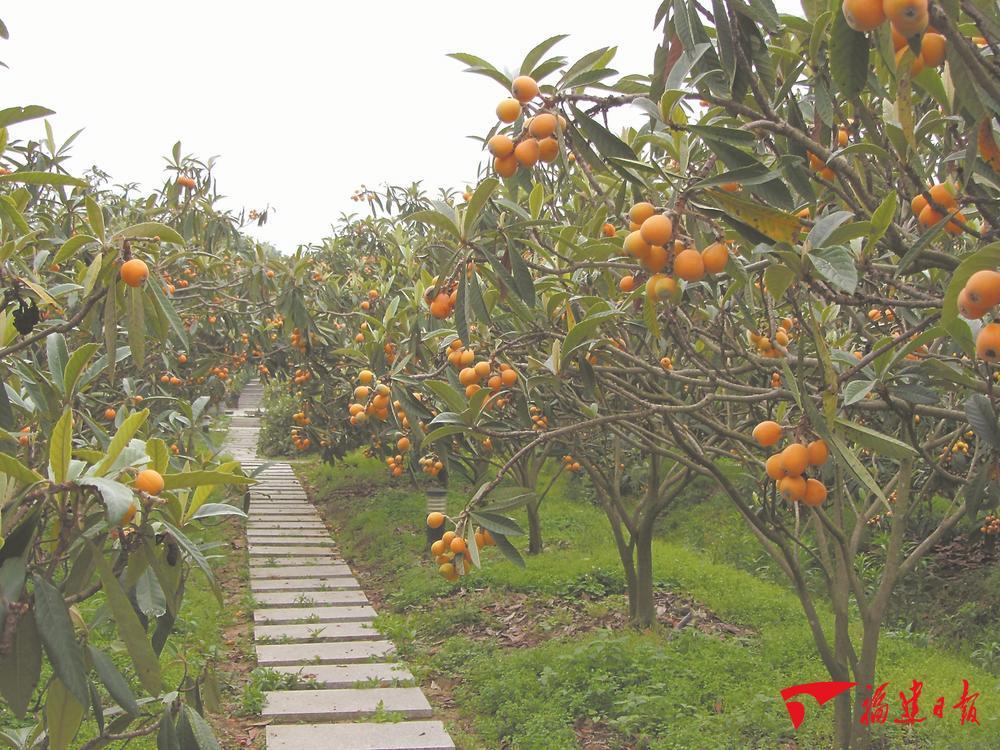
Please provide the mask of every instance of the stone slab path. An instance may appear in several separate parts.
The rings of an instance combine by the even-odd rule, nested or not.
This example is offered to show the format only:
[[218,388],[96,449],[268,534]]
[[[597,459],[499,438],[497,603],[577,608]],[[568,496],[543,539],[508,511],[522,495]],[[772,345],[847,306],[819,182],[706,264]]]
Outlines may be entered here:
[[[251,589],[254,599],[254,638],[258,665],[280,673],[299,676],[301,688],[266,692],[262,718],[269,720],[266,737],[267,750],[454,750],[455,745],[441,722],[432,720],[432,708],[409,671],[394,661],[395,649],[372,625],[376,614],[349,568],[340,557],[334,540],[287,463],[268,463],[258,474],[259,483],[251,488],[247,529]],[[254,380],[245,387],[233,413],[225,450],[251,471],[265,464],[257,455],[262,386]]]

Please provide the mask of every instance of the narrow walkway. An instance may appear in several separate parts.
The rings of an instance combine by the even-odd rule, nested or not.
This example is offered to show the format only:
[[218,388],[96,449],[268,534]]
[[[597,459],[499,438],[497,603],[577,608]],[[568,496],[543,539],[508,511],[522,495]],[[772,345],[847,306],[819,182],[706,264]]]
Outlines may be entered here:
[[[394,662],[394,647],[371,625],[376,614],[347,565],[342,561],[326,527],[287,463],[272,463],[258,476],[260,482],[252,488],[247,532],[251,589],[255,601],[254,636],[258,665],[286,674],[300,675],[302,688],[266,692],[262,717],[271,721],[266,734],[267,750],[454,750],[454,744],[440,721],[429,721],[433,710],[409,671]],[[249,470],[262,464],[256,453],[262,386],[254,380],[242,391],[238,408],[233,412],[226,449]]]

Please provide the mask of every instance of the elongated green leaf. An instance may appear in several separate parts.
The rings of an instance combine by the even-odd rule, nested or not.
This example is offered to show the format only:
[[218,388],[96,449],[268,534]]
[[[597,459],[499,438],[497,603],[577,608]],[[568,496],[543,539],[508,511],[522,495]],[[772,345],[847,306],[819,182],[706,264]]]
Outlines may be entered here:
[[136,716],[141,712],[133,691],[110,657],[102,651],[94,646],[88,644],[87,648],[90,660],[93,665],[98,677],[107,690],[109,694],[121,708],[131,715]]
[[46,172],[23,171],[0,175],[0,183],[20,183],[36,185],[87,187],[87,183],[83,180],[66,175]]
[[844,406],[849,406],[863,399],[869,393],[870,393],[876,384],[876,382],[871,380],[852,380],[846,384],[843,390],[843,402]]
[[129,599],[104,556],[95,547],[93,551],[97,572],[100,577],[106,598],[115,620],[120,635],[131,658],[140,682],[150,695],[155,696],[161,692],[162,686],[159,664],[148,637]]
[[213,517],[226,516],[234,516],[246,519],[247,515],[240,509],[234,506],[223,503],[204,503],[190,516],[191,520],[195,520]]
[[42,648],[33,612],[28,611],[18,619],[13,641],[6,656],[0,656],[0,693],[15,716],[19,718],[24,717],[40,677],[42,657]]
[[994,450],[1000,452],[1000,424],[996,413],[988,397],[981,394],[973,394],[966,399],[965,410],[967,418],[978,438]]
[[449,384],[443,381],[431,380],[425,383],[426,387],[433,391],[447,406],[452,411],[460,413],[468,406],[463,394],[461,394]]
[[220,750],[211,727],[203,717],[189,705],[185,703],[182,707],[182,713],[178,723],[178,736],[182,750]]
[[440,439],[454,435],[469,430],[468,426],[461,424],[446,424],[431,431],[423,438],[422,443],[428,445]]
[[524,568],[525,564],[524,559],[518,551],[509,541],[505,535],[491,530],[491,534],[497,547],[507,559],[519,567]]
[[83,369],[92,357],[101,346],[96,343],[92,342],[81,345],[69,358],[62,375],[63,391],[68,396],[72,395],[76,386],[77,381]]
[[218,601],[222,603],[222,594],[210,565],[196,544],[177,528],[164,520],[163,525],[187,556],[196,564],[205,576],[211,587]]
[[77,234],[73,236],[62,245],[56,254],[53,259],[54,263],[60,264],[71,258],[75,253],[87,245],[98,242],[98,239],[90,235]]
[[149,408],[133,413],[123,420],[116,433],[109,443],[105,457],[95,468],[93,472],[95,476],[104,476],[124,449],[135,435],[138,430],[146,421],[149,415]]
[[425,210],[409,214],[405,218],[410,221],[428,224],[448,233],[456,239],[460,238],[461,234],[454,222],[450,217],[436,210]]
[[[31,105],[23,107],[17,106],[6,108],[0,111],[0,128],[5,128],[14,124],[55,114],[53,110],[36,105]],[[3,29],[2,38],[7,39],[6,28],[0,25]]]
[[[7,475],[22,484],[31,484],[45,479],[40,474],[26,466],[16,457],[4,452],[0,452],[0,472]],[[0,390],[4,387],[0,384]]]
[[82,723],[85,713],[85,706],[90,705],[90,692],[88,686],[88,699],[82,703],[78,701],[60,679],[56,678],[50,683],[46,696],[45,711],[45,718],[48,741],[48,749],[53,750],[66,750],[71,747],[72,742]]
[[537,64],[548,51],[559,42],[569,35],[559,34],[548,38],[537,45],[526,55],[519,69],[519,75],[529,75],[534,69]]
[[565,364],[577,350],[589,344],[600,325],[610,319],[621,316],[620,310],[609,310],[590,315],[577,323],[569,332],[563,341],[561,355],[561,363]]
[[892,437],[854,422],[844,419],[836,419],[837,425],[844,429],[845,433],[856,442],[872,450],[878,455],[899,459],[919,455],[912,447]]
[[146,335],[145,324],[145,310],[143,292],[142,287],[129,287],[127,291],[128,305],[128,317],[127,324],[128,340],[134,363],[138,367],[142,367],[145,359],[145,339]]
[[35,600],[36,623],[44,647],[55,674],[66,686],[81,705],[89,705],[90,691],[82,652],[76,638],[66,604],[61,593],[51,584],[36,574],[32,577]]
[[46,350],[49,369],[53,384],[65,395],[65,391],[63,383],[63,376],[68,356],[68,352],[65,337],[60,333],[53,333],[46,336]]
[[158,281],[153,279],[146,285],[146,289],[150,296],[156,303],[180,344],[186,350],[191,349],[187,331],[173,304],[164,292]]
[[[49,461],[53,480],[58,483],[63,482],[66,478],[72,451],[73,417],[71,407],[67,407],[53,429],[50,445],[50,452]],[[89,690],[86,696],[76,695],[84,705],[89,698]]]
[[522,535],[525,533],[515,521],[502,515],[494,513],[482,511],[470,511],[470,518],[484,528],[490,531],[502,534],[506,536],[517,535]]
[[808,256],[816,272],[833,286],[849,294],[853,294],[857,287],[859,279],[854,256],[844,246],[831,246],[812,252]]
[[855,31],[849,27],[842,13],[834,13],[830,42],[830,70],[836,84],[845,97],[852,97],[861,92],[865,85],[869,68],[869,39],[867,34]]
[[473,237],[476,224],[483,209],[490,198],[500,184],[499,180],[491,177],[485,179],[478,185],[466,207],[463,225],[463,234],[466,239]]
[[156,222],[142,222],[128,227],[115,233],[113,237],[115,241],[131,238],[148,238],[159,237],[160,241],[184,246],[185,242],[182,236],[175,230],[166,225]]
[[197,471],[168,474],[163,475],[166,490],[170,490],[187,487],[198,487],[204,485],[216,485],[223,484],[246,485],[254,484],[256,480],[246,477],[224,472],[216,471],[201,470]]
[[102,209],[92,197],[87,196],[85,200],[86,211],[90,227],[94,234],[103,241],[105,237],[105,223]]
[[114,480],[105,477],[91,476],[82,476],[76,480],[78,484],[96,488],[100,493],[106,508],[106,513],[109,523],[115,525],[119,524],[136,500],[133,490],[128,486]]

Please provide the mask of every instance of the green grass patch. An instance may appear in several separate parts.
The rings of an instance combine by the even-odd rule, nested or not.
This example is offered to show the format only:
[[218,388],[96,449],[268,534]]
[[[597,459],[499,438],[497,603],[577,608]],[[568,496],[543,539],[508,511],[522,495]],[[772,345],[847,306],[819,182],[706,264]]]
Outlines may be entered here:
[[[559,481],[541,508],[546,551],[528,559],[523,570],[505,561],[495,549],[486,550],[484,566],[455,586],[443,582],[426,556],[424,536],[424,492],[389,484],[383,465],[355,454],[336,466],[311,464],[304,467],[337,530],[343,553],[375,581],[386,602],[378,621],[420,679],[460,679],[453,693],[460,715],[474,733],[462,747],[496,747],[504,743],[519,750],[579,747],[574,729],[580,721],[606,728],[624,747],[671,748],[774,748],[794,739],[802,747],[829,747],[832,742],[832,709],[812,707],[802,728],[794,734],[778,692],[789,685],[827,679],[795,595],[766,571],[759,577],[745,563],[750,547],[735,552],[726,545],[743,540],[728,519],[708,527],[693,544],[675,542],[668,524],[653,546],[657,586],[692,597],[726,621],[754,631],[751,637],[721,637],[694,630],[593,630],[570,637],[543,639],[528,648],[502,649],[492,639],[468,637],[478,629],[502,627],[483,606],[517,593],[537,597],[587,598],[594,609],[624,606],[622,573],[604,515],[590,503],[580,477]],[[880,650],[878,680],[889,682],[890,725],[879,732],[888,748],[983,748],[1000,746],[1000,685],[995,677],[962,658],[927,645],[924,638],[899,631],[885,633]],[[936,696],[944,695],[949,705],[957,700],[964,677],[982,694],[978,702],[980,727],[958,727],[957,713],[947,708],[944,720],[929,715]],[[914,679],[924,681],[922,708],[929,721],[910,731],[891,724],[899,712],[898,692]],[[448,507],[458,511],[465,496],[454,492]],[[690,531],[696,523],[693,515],[676,526]]]

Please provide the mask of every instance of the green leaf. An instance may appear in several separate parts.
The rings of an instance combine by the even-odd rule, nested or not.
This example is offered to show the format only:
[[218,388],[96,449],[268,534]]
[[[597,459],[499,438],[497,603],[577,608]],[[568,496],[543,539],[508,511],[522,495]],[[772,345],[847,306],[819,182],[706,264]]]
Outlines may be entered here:
[[176,728],[172,716],[172,707],[168,705],[164,710],[159,723],[159,727],[157,733],[157,750],[181,750]]
[[128,341],[134,362],[136,367],[142,367],[145,359],[145,317],[143,291],[141,287],[129,287],[127,291],[128,303],[128,318],[127,323]]
[[[0,111],[0,128],[6,128],[11,125],[21,122],[44,117],[55,114],[55,111],[36,105],[31,105],[24,107],[17,106],[6,108]],[[4,33],[0,34],[1,38],[7,39],[6,30],[0,22],[0,28],[2,28]]]
[[437,380],[430,380],[425,382],[425,386],[431,390],[438,398],[440,398],[451,411],[461,413],[467,406],[467,402],[463,394],[459,393],[456,389],[446,382]]
[[46,351],[49,368],[53,383],[59,391],[65,395],[65,391],[63,381],[63,375],[68,357],[68,352],[65,337],[60,333],[53,333],[46,336]]
[[524,568],[525,564],[523,558],[516,548],[511,544],[505,535],[491,531],[491,534],[497,547],[508,560],[519,567]]
[[54,674],[61,680],[81,705],[88,705],[90,698],[89,683],[81,650],[76,638],[67,607],[62,595],[54,586],[36,574],[32,577],[34,591],[36,623],[46,653],[52,666]]
[[508,536],[515,535],[522,535],[525,533],[515,521],[502,515],[483,511],[470,511],[470,518],[485,529]]
[[82,723],[85,713],[85,706],[90,705],[89,687],[87,700],[81,703],[74,696],[67,688],[61,680],[55,677],[49,685],[46,696],[45,711],[45,719],[49,750],[67,750],[74,738]]
[[138,430],[146,421],[150,412],[148,408],[141,411],[134,412],[124,419],[108,446],[105,457],[98,465],[93,472],[95,476],[104,476],[120,454],[133,438]]
[[72,396],[80,374],[91,358],[101,346],[97,343],[91,342],[82,345],[71,355],[66,363],[62,376],[63,390],[65,395]]
[[853,217],[853,213],[849,211],[835,211],[830,213],[824,214],[817,218],[806,239],[810,249],[814,250],[822,247],[831,234],[846,221]]
[[91,196],[85,197],[85,204],[88,221],[91,229],[98,238],[103,241],[105,237],[105,226],[103,212],[101,208]]
[[775,299],[781,299],[789,287],[796,277],[796,273],[786,266],[775,263],[770,265],[765,269],[764,276],[764,285],[769,294]]
[[89,476],[82,476],[76,480],[78,484],[85,486],[91,486],[98,490],[104,501],[108,521],[113,525],[119,524],[126,513],[135,502],[135,496],[133,490],[128,486],[116,481],[105,477]]
[[[39,481],[43,481],[44,477],[35,471],[24,465],[19,459],[5,452],[0,452],[0,472],[12,478],[16,481],[25,485],[29,485]],[[0,390],[4,386],[0,383]]]
[[0,184],[14,182],[35,185],[68,186],[85,188],[89,185],[84,181],[67,175],[45,172],[23,171],[0,175]]
[[817,273],[832,285],[848,294],[854,294],[858,284],[858,273],[854,257],[844,246],[831,246],[809,254],[808,257]]
[[528,307],[533,307],[536,303],[536,299],[534,281],[528,268],[519,252],[512,246],[508,246],[508,252],[514,284],[514,288],[518,295]]
[[873,451],[876,455],[898,459],[918,456],[917,452],[910,446],[892,437],[871,429],[855,422],[844,419],[838,418],[835,423],[844,429],[845,433],[857,443],[866,447]]
[[561,34],[550,37],[537,45],[526,55],[519,69],[519,75],[529,75],[544,55],[554,46],[569,35]]
[[40,677],[42,659],[41,644],[33,612],[28,611],[19,618],[10,649],[6,656],[0,656],[0,692],[12,713],[19,718],[24,718]]
[[428,445],[438,440],[449,436],[467,431],[469,429],[465,424],[446,424],[431,431],[422,439],[422,444]]
[[965,403],[965,412],[968,420],[978,438],[990,446],[996,451],[1000,451],[1000,426],[997,415],[989,398],[981,394],[973,394],[968,397]]
[[846,384],[843,390],[843,402],[844,406],[848,406],[864,399],[867,394],[871,392],[875,385],[875,381],[869,380],[852,380]]
[[117,242],[125,239],[142,237],[146,238],[159,237],[161,242],[176,244],[182,246],[186,244],[184,238],[175,230],[166,225],[156,222],[142,222],[128,227],[115,233],[112,239]]
[[860,93],[865,86],[869,69],[869,39],[867,34],[855,31],[849,27],[842,13],[834,12],[833,24],[829,46],[830,68],[833,79],[844,96],[850,98]]
[[115,286],[113,281],[108,289],[105,299],[103,319],[103,326],[104,340],[107,360],[108,377],[109,381],[114,381],[117,362],[117,358],[110,353],[116,352],[117,334],[117,295]]
[[246,485],[254,484],[256,480],[246,477],[224,472],[200,470],[196,471],[168,474],[164,474],[164,490],[170,490],[188,487],[196,487],[204,485],[216,485],[223,484]]
[[[163,688],[158,660],[147,635],[129,599],[104,556],[95,546],[93,550],[96,568],[101,580],[106,599],[116,622],[119,633],[132,660],[138,679],[150,695],[158,696]],[[88,541],[88,545],[94,546]]]
[[[72,450],[73,418],[71,407],[67,407],[53,429],[50,444],[49,464],[53,479],[57,484],[65,481],[69,466]],[[80,702],[85,704],[89,697],[89,690],[88,695],[83,697],[77,695]]]
[[162,475],[166,472],[169,465],[170,452],[165,441],[160,438],[152,438],[146,441],[146,446],[147,454],[150,458],[150,462],[149,467],[157,471]]
[[198,507],[196,511],[190,516],[190,520],[197,520],[211,517],[228,516],[234,516],[246,519],[247,515],[240,509],[234,506],[223,503],[206,503]]
[[54,257],[52,262],[60,264],[64,262],[70,258],[78,251],[89,244],[97,243],[98,239],[89,235],[78,234],[73,236],[62,245]]
[[182,750],[221,750],[210,726],[202,716],[189,705],[185,703],[181,707],[182,712],[178,722],[178,736]]
[[157,305],[170,326],[182,347],[187,351],[191,348],[187,332],[180,317],[177,313],[172,301],[165,294],[158,280],[152,279],[145,287],[149,295]]
[[139,716],[140,708],[130,686],[109,656],[94,646],[88,644],[87,648],[90,660],[98,676],[110,695],[122,709],[132,716]]
[[460,239],[461,235],[452,218],[436,210],[425,210],[412,213],[403,218],[409,221],[417,222],[431,225],[451,235],[456,239]]
[[579,349],[588,345],[600,325],[609,319],[619,317],[622,313],[618,310],[610,310],[589,315],[575,325],[563,340],[561,358],[561,364],[565,364],[572,355]]
[[194,562],[206,577],[218,601],[222,604],[222,594],[210,565],[196,544],[189,539],[185,534],[168,522],[162,521],[163,527],[172,536],[179,546]]
[[474,237],[474,230],[480,214],[490,198],[500,184],[499,180],[491,177],[485,179],[478,185],[466,207],[463,223],[463,234],[466,239]]
[[467,275],[464,270],[459,272],[459,281],[456,294],[455,317],[456,332],[461,340],[466,341],[470,341],[468,317]]
[[876,244],[881,240],[891,223],[897,209],[897,192],[889,191],[883,201],[872,215],[865,252],[866,254],[873,252]]

